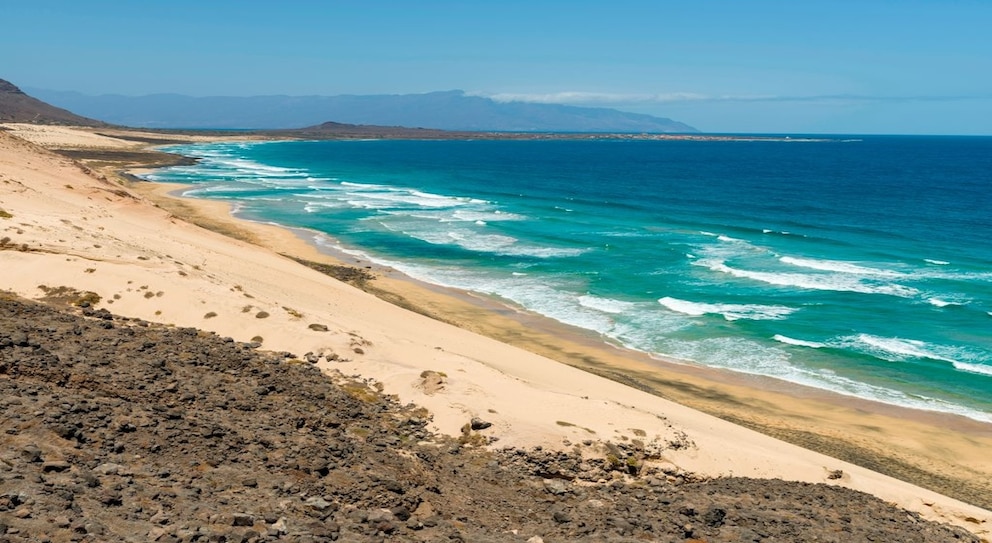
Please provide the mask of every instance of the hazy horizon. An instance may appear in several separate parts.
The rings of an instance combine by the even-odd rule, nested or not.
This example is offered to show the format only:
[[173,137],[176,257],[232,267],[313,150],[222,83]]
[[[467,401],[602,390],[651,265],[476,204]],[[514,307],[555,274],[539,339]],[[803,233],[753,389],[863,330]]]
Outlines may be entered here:
[[79,3],[59,0],[6,6],[0,45],[19,54],[6,57],[0,76],[23,88],[134,96],[171,93],[191,96],[336,95],[415,94],[456,89],[491,99],[601,107],[671,118],[710,133],[781,133],[991,135],[992,126],[992,41],[985,36],[992,19],[992,4],[978,1],[836,2],[670,2],[618,1],[606,5],[590,2],[505,2],[495,5],[432,1],[410,6],[395,0],[359,5],[298,2],[279,7],[258,0],[230,4],[177,1],[164,5],[116,0]]

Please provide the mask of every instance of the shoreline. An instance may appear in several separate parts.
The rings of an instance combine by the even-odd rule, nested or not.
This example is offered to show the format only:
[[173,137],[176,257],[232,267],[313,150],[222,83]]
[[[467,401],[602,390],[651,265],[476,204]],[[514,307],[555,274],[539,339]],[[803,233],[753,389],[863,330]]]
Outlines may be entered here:
[[[347,241],[316,239],[318,243],[400,270],[425,281],[492,294],[493,304],[482,298],[478,302],[500,313],[503,304],[520,311],[517,320],[529,318],[527,311],[591,329],[594,342],[613,344],[645,361],[686,365],[708,365],[741,372],[735,380],[760,379],[765,375],[804,387],[835,392],[846,398],[857,398],[918,410],[961,415],[992,425],[992,411],[981,382],[964,373],[985,371],[965,360],[982,364],[983,350],[981,318],[964,321],[966,312],[956,306],[981,307],[981,284],[969,282],[959,293],[942,286],[925,284],[935,276],[947,277],[950,271],[935,272],[929,264],[918,268],[902,247],[891,255],[892,264],[871,264],[891,271],[882,274],[886,279],[873,278],[873,269],[852,267],[839,261],[860,259],[853,255],[838,255],[821,262],[799,258],[805,249],[792,246],[810,233],[779,242],[791,233],[765,229],[763,233],[742,231],[732,237],[715,235],[707,228],[677,224],[660,228],[648,225],[640,235],[679,239],[678,243],[666,245],[670,249],[683,244],[691,248],[677,265],[667,263],[660,267],[675,280],[659,283],[638,268],[651,268],[651,262],[630,261],[611,268],[606,258],[619,258],[610,239],[597,239],[563,251],[591,255],[571,260],[542,260],[544,256],[559,256],[560,248],[534,247],[555,238],[547,232],[507,230],[500,221],[492,230],[482,221],[460,224],[460,215],[470,208],[485,218],[496,204],[477,200],[481,205],[458,203],[444,209],[440,225],[422,219],[440,212],[431,210],[425,215],[414,213],[399,226],[391,224],[396,216],[411,213],[408,209],[375,211],[384,205],[377,195],[356,187],[354,195],[350,183],[333,187],[337,206],[348,200],[356,216],[380,229],[378,214],[386,230],[371,237],[367,228],[359,228],[359,237],[351,237],[352,226],[337,222],[342,215],[321,215],[327,196],[314,185],[297,194],[273,196],[287,201],[271,206],[252,197],[244,201],[226,189],[252,187],[236,181],[239,175],[256,176],[239,166],[236,171],[217,165],[227,173],[217,174],[234,182],[234,187],[216,180],[199,185],[190,195],[216,199],[215,189],[237,202],[235,216],[263,222],[277,221],[292,225],[313,225]],[[444,265],[432,258],[434,248],[426,245],[409,259],[399,256],[409,249],[405,238],[441,245],[444,251],[466,248],[473,254],[468,267]],[[766,273],[761,277],[740,278],[754,270],[726,269],[714,261],[729,262],[724,254],[743,252],[768,260],[753,264]],[[569,287],[558,289],[540,278],[550,271],[568,276]],[[407,186],[389,188],[403,193],[403,205],[425,206]],[[845,299],[845,291],[900,294],[896,296],[871,296],[861,299]],[[330,175],[335,180],[339,172],[324,174],[304,168],[288,173],[289,177]],[[370,252],[362,248],[365,242],[399,244],[400,252],[391,251],[384,245]],[[456,186],[428,185],[441,194],[469,194]],[[872,316],[905,309],[913,317],[880,319]],[[530,278],[530,257],[541,256],[540,272]],[[696,251],[720,251],[720,259],[701,258]],[[166,181],[182,180],[172,175],[149,174],[150,179]],[[390,240],[387,230],[402,230],[404,240]],[[788,284],[790,299],[775,297],[784,284]],[[788,385],[771,381],[761,387],[781,390]],[[260,165],[258,175],[283,177]],[[975,299],[974,303],[937,300],[937,295],[952,300]],[[791,307],[765,307],[768,299]],[[525,200],[513,204],[513,209],[529,209]],[[821,304],[833,312],[820,319]],[[898,306],[904,297],[914,300],[911,306]],[[672,333],[657,334],[658,322]],[[603,228],[629,228],[624,222]],[[967,267],[955,268],[955,273],[968,274]],[[911,287],[893,284],[897,277]],[[194,146],[190,148],[191,156],[201,156]],[[488,194],[483,186],[470,192]],[[646,308],[631,311],[632,302]],[[436,226],[448,228],[451,232],[437,232]],[[550,236],[535,242],[530,236]],[[585,270],[579,275],[567,275],[578,269]],[[289,143],[287,150],[297,149],[296,143]],[[526,228],[547,228],[526,223]],[[734,310],[752,313],[743,317]],[[724,225],[729,233],[735,223]],[[492,262],[499,262],[499,268],[490,268]],[[476,259],[483,254],[490,262]],[[784,316],[798,311],[796,318]],[[356,178],[361,188],[362,173]],[[682,357],[673,362],[668,356]],[[467,293],[448,292],[470,297]],[[540,317],[532,320],[540,326]],[[694,220],[703,219],[695,212]]]
[[[695,379],[737,387],[754,388],[764,392],[780,393],[793,399],[806,399],[851,407],[861,411],[921,422],[977,435],[992,437],[992,422],[980,421],[962,414],[921,409],[864,398],[762,375],[717,368],[642,351],[610,342],[593,331],[564,323],[545,316],[481,294],[410,277],[402,272],[367,259],[360,258],[332,247],[323,246],[309,238],[330,235],[305,228],[257,221],[239,216],[233,206],[229,206],[229,216],[236,221],[271,226],[289,231],[315,250],[345,265],[368,269],[396,281],[396,288],[408,293],[412,290],[426,290],[423,302],[431,304],[432,294],[441,298],[434,302],[446,310],[454,300],[466,303],[482,314],[493,315],[535,332],[536,337],[560,339],[563,344],[580,346],[608,355],[613,354],[669,378]],[[500,333],[507,323],[495,321],[482,326],[474,326],[473,322],[457,321],[432,312],[432,317],[547,356],[528,346],[531,342],[517,341]],[[168,195],[183,200],[203,200],[178,194]],[[549,356],[561,363],[570,363],[561,356]],[[562,346],[549,346],[548,352],[555,352]],[[643,382],[638,389],[652,388]],[[569,364],[584,369],[583,364]],[[658,390],[646,390],[657,395]],[[475,321],[480,315],[472,315]]]
[[[547,329],[509,309],[426,287],[383,271],[364,292],[280,254],[331,264],[341,264],[289,229],[232,217],[228,203],[166,196],[182,186],[144,182],[128,185],[119,173],[151,163],[73,161],[0,131],[0,169],[5,210],[13,219],[0,222],[10,241],[0,253],[4,265],[16,270],[3,287],[26,298],[43,299],[60,284],[101,299],[99,306],[120,315],[209,331],[241,341],[261,343],[263,350],[294,352],[323,370],[359,376],[372,386],[430,411],[435,430],[457,437],[472,416],[492,422],[492,428],[476,435],[496,446],[577,450],[587,443],[627,443],[657,451],[656,462],[705,477],[743,476],[839,485],[869,493],[928,518],[959,525],[986,538],[992,533],[992,511],[978,507],[990,500],[992,439],[986,426],[881,413],[846,400],[839,404],[760,389],[749,375],[727,384],[717,372],[675,366],[662,370],[656,364],[564,327]],[[438,387],[428,387],[427,373],[440,377]],[[645,387],[657,387],[663,393],[647,394]],[[767,436],[786,438],[802,448]],[[401,308],[418,308],[420,315]]]
[[[514,340],[515,335],[501,334],[511,321],[521,327],[534,331],[534,336],[545,339],[537,344],[545,346],[545,351],[555,352],[564,350],[561,345],[553,345],[550,338],[560,338],[562,343],[594,349],[600,356],[614,354],[639,366],[646,371],[656,371],[663,376],[680,376],[737,387],[754,388],[764,392],[779,393],[796,400],[807,399],[835,405],[845,405],[864,412],[911,420],[992,438],[992,422],[981,421],[955,413],[921,409],[864,398],[762,375],[711,367],[638,350],[609,342],[592,331],[557,321],[553,319],[481,294],[414,278],[398,270],[315,241],[316,237],[332,238],[329,234],[304,227],[291,226],[240,217],[235,205],[217,200],[184,196],[182,192],[197,185],[142,180],[139,172],[128,172],[145,184],[154,187],[148,194],[188,204],[187,213],[194,213],[198,222],[207,223],[211,220],[229,225],[233,230],[250,225],[262,229],[275,228],[292,234],[308,248],[293,246],[295,250],[281,251],[283,255],[301,259],[325,257],[340,265],[366,269],[376,275],[375,281],[388,280],[388,289],[369,288],[374,293],[413,296],[424,306],[449,310],[455,301],[467,304],[471,309],[465,312],[470,320],[451,318],[413,303],[408,308],[430,317],[547,356],[541,349],[527,348],[531,342]],[[201,206],[201,202],[214,202],[217,209],[225,209],[228,220],[218,220],[204,211],[213,212],[214,204]],[[583,364],[573,363],[551,356],[557,361],[581,368]],[[480,326],[474,323],[479,320],[485,321]]]
[[181,204],[194,223],[220,223],[224,231],[241,231],[246,239],[294,258],[367,269],[377,277],[363,290],[399,306],[570,366],[802,447],[951,495],[967,495],[980,503],[986,489],[992,493],[992,486],[980,485],[962,493],[962,481],[974,481],[979,473],[929,451],[938,442],[943,450],[955,450],[958,462],[992,469],[984,451],[992,445],[992,425],[960,415],[915,409],[851,396],[768,377],[677,362],[608,343],[591,332],[472,293],[417,280],[398,271],[316,243],[313,237],[326,234],[305,228],[285,226],[238,217],[232,203],[183,196],[179,194],[190,186],[141,180],[137,189],[161,205],[168,200]]

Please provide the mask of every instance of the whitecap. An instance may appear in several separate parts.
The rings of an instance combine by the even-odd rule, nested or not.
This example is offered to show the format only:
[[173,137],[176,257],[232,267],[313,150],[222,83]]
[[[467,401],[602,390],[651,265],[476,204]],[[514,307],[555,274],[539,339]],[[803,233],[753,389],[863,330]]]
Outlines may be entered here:
[[863,282],[862,278],[853,277],[849,274],[812,274],[764,272],[738,269],[727,266],[724,262],[707,259],[693,263],[697,265],[707,266],[711,270],[741,278],[745,278],[780,286],[794,287],[815,290],[844,291],[871,294],[882,294],[908,298],[917,296],[920,292],[914,288],[892,283],[883,283],[875,284]]
[[410,222],[406,223],[392,224],[381,222],[384,227],[393,231],[399,231],[405,235],[435,245],[455,245],[469,251],[510,256],[532,257],[541,259],[578,256],[585,253],[585,249],[544,246],[521,243],[518,239],[511,236],[496,234],[483,234],[468,228],[439,229],[434,226]]
[[386,185],[366,183],[361,183],[346,181],[341,181],[340,184],[341,186],[352,187],[360,188],[368,190],[387,190],[393,188]]
[[947,261],[938,260],[930,259],[924,259],[925,262],[935,265],[942,265],[940,266],[951,264]]
[[936,360],[955,364],[959,363],[958,358],[964,358],[965,353],[957,348],[931,344],[920,340],[877,336],[863,333],[839,339],[841,343],[881,359],[898,362],[905,361],[911,358],[918,358]]
[[491,222],[510,221],[518,221],[526,219],[522,216],[514,213],[501,212],[500,210],[490,210],[485,208],[481,208],[464,209],[455,209],[448,220],[458,221],[473,222],[481,221],[485,223]]
[[890,277],[902,277],[906,275],[896,271],[863,266],[854,262],[800,258],[787,256],[783,256],[779,260],[785,264],[822,271],[826,271],[850,274]]
[[801,340],[777,334],[771,338],[782,343],[798,346],[801,346],[819,349],[828,346],[823,343]]
[[935,307],[942,308],[950,306],[960,306],[965,305],[965,303],[956,301],[950,301],[934,297],[932,297],[927,299],[927,302]]
[[966,372],[989,376],[992,376],[992,366],[981,364],[976,364],[954,361],[953,366],[957,369]]
[[741,304],[712,304],[688,301],[670,297],[665,297],[658,300],[659,303],[670,310],[692,316],[701,316],[707,314],[719,314],[729,321],[733,321],[741,319],[758,320],[782,320],[798,309],[784,306],[773,306],[754,304],[747,305]]

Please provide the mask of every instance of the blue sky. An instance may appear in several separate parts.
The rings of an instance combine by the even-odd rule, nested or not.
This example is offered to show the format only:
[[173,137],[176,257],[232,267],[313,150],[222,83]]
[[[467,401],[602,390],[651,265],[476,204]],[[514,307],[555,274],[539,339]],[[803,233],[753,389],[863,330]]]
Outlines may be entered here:
[[503,100],[522,100],[602,106],[669,117],[711,132],[992,134],[992,0],[975,0],[613,1],[331,1],[251,1],[33,0],[29,2],[4,1],[0,13],[0,76],[22,87],[100,94],[140,95],[167,92],[201,96],[380,94],[414,93],[458,89]]

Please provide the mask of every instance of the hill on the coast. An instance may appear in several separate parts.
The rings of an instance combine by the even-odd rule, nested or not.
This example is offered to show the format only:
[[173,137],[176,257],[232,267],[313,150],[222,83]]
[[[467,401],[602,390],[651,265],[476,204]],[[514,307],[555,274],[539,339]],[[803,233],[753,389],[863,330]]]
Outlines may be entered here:
[[530,541],[895,541],[908,542],[980,541],[964,531],[935,524],[864,493],[829,485],[742,478],[701,479],[680,471],[651,468],[643,462],[646,451],[636,442],[605,445],[608,455],[590,459],[578,453],[513,449],[490,451],[476,446],[490,437],[482,420],[466,425],[462,439],[443,438],[426,431],[430,413],[411,404],[401,405],[360,380],[323,374],[310,361],[256,350],[258,344],[243,344],[210,333],[115,316],[76,299],[81,293],[52,288],[49,304],[73,301],[81,307],[57,309],[0,293],[0,520],[0,540],[5,542],[136,541]]
[[502,102],[457,91],[434,92],[421,94],[387,95],[196,97],[174,94],[158,94],[143,96],[104,95],[90,96],[79,93],[31,89],[33,95],[61,107],[120,125],[150,128],[279,129],[307,127],[329,121],[360,125],[373,125],[465,131],[674,133],[698,132],[695,128],[670,119],[609,109],[519,102]]
[[0,78],[0,122],[26,123],[60,125],[87,126],[106,126],[104,122],[78,115],[66,110],[51,105],[26,94],[15,85]]

